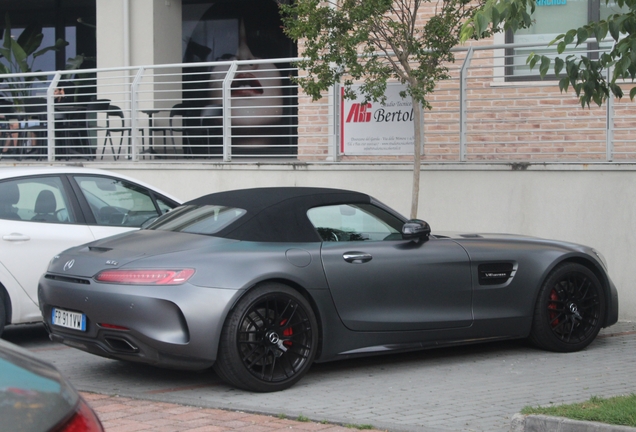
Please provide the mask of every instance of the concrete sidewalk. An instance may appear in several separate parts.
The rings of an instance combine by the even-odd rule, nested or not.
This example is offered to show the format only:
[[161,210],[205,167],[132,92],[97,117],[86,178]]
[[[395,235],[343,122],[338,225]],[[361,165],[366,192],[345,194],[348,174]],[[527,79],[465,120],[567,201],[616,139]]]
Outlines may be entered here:
[[[308,418],[317,423],[292,422],[294,428],[327,428],[345,424],[370,425],[380,430],[417,432],[458,431],[510,432],[512,417],[525,406],[560,404],[584,401],[593,396],[606,397],[636,392],[636,322],[621,322],[602,331],[597,340],[581,352],[562,354],[538,350],[521,341],[501,342],[316,364],[298,384],[286,391],[266,394],[245,392],[226,385],[210,370],[196,372],[159,369],[150,366],[102,358],[48,341],[42,327],[35,328],[31,337],[22,329],[8,330],[4,337],[36,353],[39,357],[52,363],[81,391],[120,397],[94,401],[110,431],[155,430],[151,429],[119,429],[120,425],[110,426],[112,421],[129,416],[126,407],[119,418],[116,401],[129,400],[134,421],[138,421],[150,409],[154,421],[169,412],[169,408],[155,409],[153,404],[178,404],[177,411],[186,410],[195,416],[208,413],[238,412],[266,414],[259,424],[251,414],[245,414],[254,424],[240,424],[244,431],[265,432],[277,427],[280,417],[288,419]],[[145,404],[145,408],[133,406],[140,403]],[[225,427],[212,424],[204,427]],[[209,421],[216,421],[213,414]]]

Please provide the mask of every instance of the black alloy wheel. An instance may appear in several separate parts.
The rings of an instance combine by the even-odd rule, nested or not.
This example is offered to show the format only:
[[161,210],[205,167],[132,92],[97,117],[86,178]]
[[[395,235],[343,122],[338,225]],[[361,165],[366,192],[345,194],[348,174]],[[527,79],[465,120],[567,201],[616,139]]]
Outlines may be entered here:
[[533,343],[542,348],[553,351],[562,352],[571,352],[580,350],[586,347],[594,340],[601,328],[604,321],[606,306],[604,290],[600,282],[594,273],[583,265],[572,263],[566,263],[555,268],[546,279],[540,291],[535,309],[533,323],[530,338]]
[[272,283],[260,286],[247,293],[238,303],[225,324],[221,336],[220,346],[215,368],[220,377],[239,388],[259,392],[279,391],[290,387],[302,378],[312,364],[316,354],[318,335],[316,318],[307,300],[299,293],[285,285]]

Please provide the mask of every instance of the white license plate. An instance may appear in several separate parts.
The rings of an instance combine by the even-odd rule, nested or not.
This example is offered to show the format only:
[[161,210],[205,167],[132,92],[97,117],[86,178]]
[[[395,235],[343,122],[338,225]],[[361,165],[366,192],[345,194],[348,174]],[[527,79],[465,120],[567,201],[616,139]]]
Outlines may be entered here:
[[56,308],[53,308],[52,313],[52,324],[68,328],[82,331],[86,331],[86,317],[84,314],[75,312],[68,311]]

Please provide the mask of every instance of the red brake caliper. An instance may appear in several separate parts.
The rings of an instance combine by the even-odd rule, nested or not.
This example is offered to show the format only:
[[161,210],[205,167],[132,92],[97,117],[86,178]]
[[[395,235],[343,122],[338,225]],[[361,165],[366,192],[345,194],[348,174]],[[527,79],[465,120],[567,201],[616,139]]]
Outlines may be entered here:
[[[551,290],[550,300],[553,302],[549,302],[548,307],[548,309],[555,310],[557,309],[557,305],[555,302],[559,300],[559,297],[555,289]],[[559,324],[559,320],[554,318],[558,317],[558,313],[556,312],[551,312],[549,313],[550,317],[550,323],[551,321],[553,327],[557,326]]]
[[[283,336],[287,337],[291,337],[293,335],[293,331],[291,327],[289,327],[283,330]],[[286,347],[290,347],[292,345],[292,341],[286,340],[282,342]],[[280,324],[281,327],[284,326],[288,319],[284,319]]]

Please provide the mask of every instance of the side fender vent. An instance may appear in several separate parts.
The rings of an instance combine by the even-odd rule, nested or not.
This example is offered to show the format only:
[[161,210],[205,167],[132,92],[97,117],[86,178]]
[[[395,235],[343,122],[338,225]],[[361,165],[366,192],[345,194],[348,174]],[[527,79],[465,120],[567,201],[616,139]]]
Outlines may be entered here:
[[506,283],[513,275],[515,269],[513,263],[492,263],[488,264],[481,264],[478,266],[479,280],[479,285],[497,285]]

